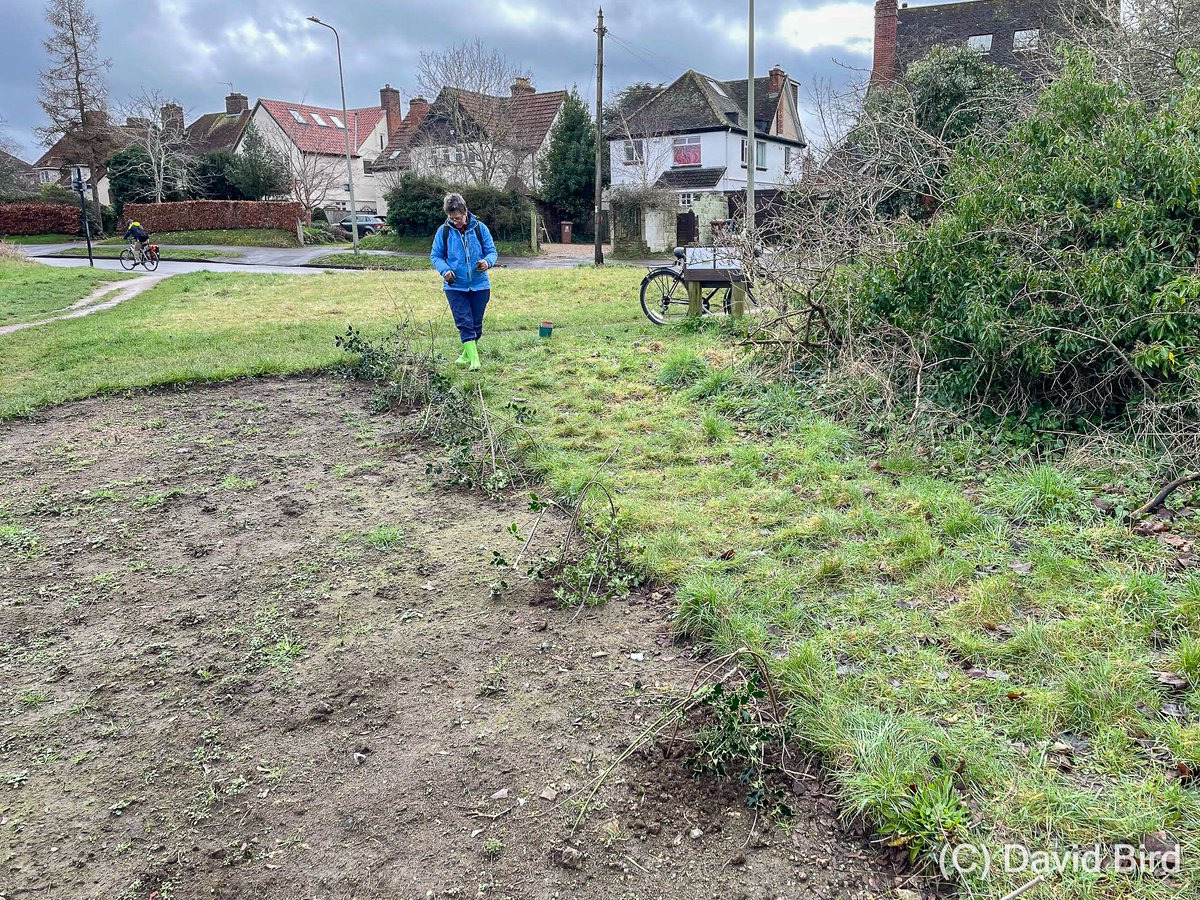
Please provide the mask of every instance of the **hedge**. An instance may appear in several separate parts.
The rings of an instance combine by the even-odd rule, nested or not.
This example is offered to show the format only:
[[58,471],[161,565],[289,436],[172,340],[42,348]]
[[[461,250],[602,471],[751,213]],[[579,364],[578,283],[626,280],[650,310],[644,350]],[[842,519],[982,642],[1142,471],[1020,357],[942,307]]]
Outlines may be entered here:
[[297,219],[306,220],[304,205],[296,201],[263,201],[194,200],[190,201],[162,203],[125,203],[122,212],[122,228],[135,219],[152,231],[176,231],[248,228],[294,229]]
[[35,202],[13,202],[0,204],[0,235],[25,235],[55,233],[68,234],[82,234],[79,207],[64,204]]

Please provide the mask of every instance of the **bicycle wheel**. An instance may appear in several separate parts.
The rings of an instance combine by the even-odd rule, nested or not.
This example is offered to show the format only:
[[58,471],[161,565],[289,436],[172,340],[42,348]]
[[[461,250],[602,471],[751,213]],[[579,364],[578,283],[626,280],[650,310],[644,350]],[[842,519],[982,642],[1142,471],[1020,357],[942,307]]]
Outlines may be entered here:
[[153,251],[146,251],[143,258],[143,264],[147,271],[153,271],[158,268],[159,260],[159,256],[157,252]]
[[686,287],[680,274],[672,268],[662,268],[651,271],[641,282],[640,301],[645,315],[651,322],[660,325],[686,317],[688,310],[688,300]]
[[119,260],[121,267],[126,270],[131,270],[136,266],[136,262],[133,253],[130,249],[126,248],[120,253]]

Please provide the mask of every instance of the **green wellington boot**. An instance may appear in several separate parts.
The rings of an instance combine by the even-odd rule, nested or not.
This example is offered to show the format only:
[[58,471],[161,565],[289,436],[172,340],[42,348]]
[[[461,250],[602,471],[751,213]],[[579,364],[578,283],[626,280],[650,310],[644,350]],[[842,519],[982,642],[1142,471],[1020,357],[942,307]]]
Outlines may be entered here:
[[466,341],[462,343],[462,353],[456,361],[457,365],[469,365],[473,358],[476,359],[476,368],[478,367],[477,358],[475,351],[475,342],[473,341]]
[[470,348],[467,351],[469,355],[469,362],[468,369],[472,371],[480,369],[481,365],[477,345],[475,341],[471,341],[464,343],[464,348]]

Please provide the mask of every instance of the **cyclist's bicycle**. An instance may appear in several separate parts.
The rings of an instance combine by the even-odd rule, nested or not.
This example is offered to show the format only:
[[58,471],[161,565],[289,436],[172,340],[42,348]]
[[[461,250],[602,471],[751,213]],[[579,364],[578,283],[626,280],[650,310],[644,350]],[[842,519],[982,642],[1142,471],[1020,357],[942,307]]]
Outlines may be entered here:
[[132,270],[140,263],[147,271],[154,271],[158,266],[160,258],[158,245],[152,243],[148,244],[144,252],[140,251],[132,241],[121,253],[119,259],[122,269]]
[[[674,261],[671,265],[649,267],[648,273],[641,282],[640,299],[643,312],[651,322],[661,325],[682,320],[687,316],[689,306],[687,287],[683,275],[686,254],[684,248],[677,246],[674,250]],[[728,315],[732,312],[733,285],[723,283],[702,286],[700,293],[702,315],[718,311]],[[755,305],[751,294],[747,289],[746,296],[747,305]]]

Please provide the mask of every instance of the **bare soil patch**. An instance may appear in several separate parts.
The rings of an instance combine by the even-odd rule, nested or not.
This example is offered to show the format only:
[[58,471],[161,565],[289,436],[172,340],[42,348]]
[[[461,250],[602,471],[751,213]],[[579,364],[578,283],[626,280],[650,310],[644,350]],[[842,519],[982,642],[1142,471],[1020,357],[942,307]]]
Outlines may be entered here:
[[693,679],[698,651],[671,642],[668,601],[644,591],[573,617],[534,585],[518,583],[498,602],[489,595],[491,548],[512,550],[507,525],[531,518],[521,502],[495,503],[439,485],[425,473],[432,452],[403,438],[396,418],[367,415],[360,387],[325,378],[289,378],[90,400],[53,409],[0,429],[0,671],[0,897],[426,898],[435,897],[771,898],[881,896],[897,882],[861,835],[843,829],[819,780],[804,783],[790,827],[771,826],[742,804],[735,786],[700,782],[650,747],[615,772],[576,835],[569,828],[588,784]]

